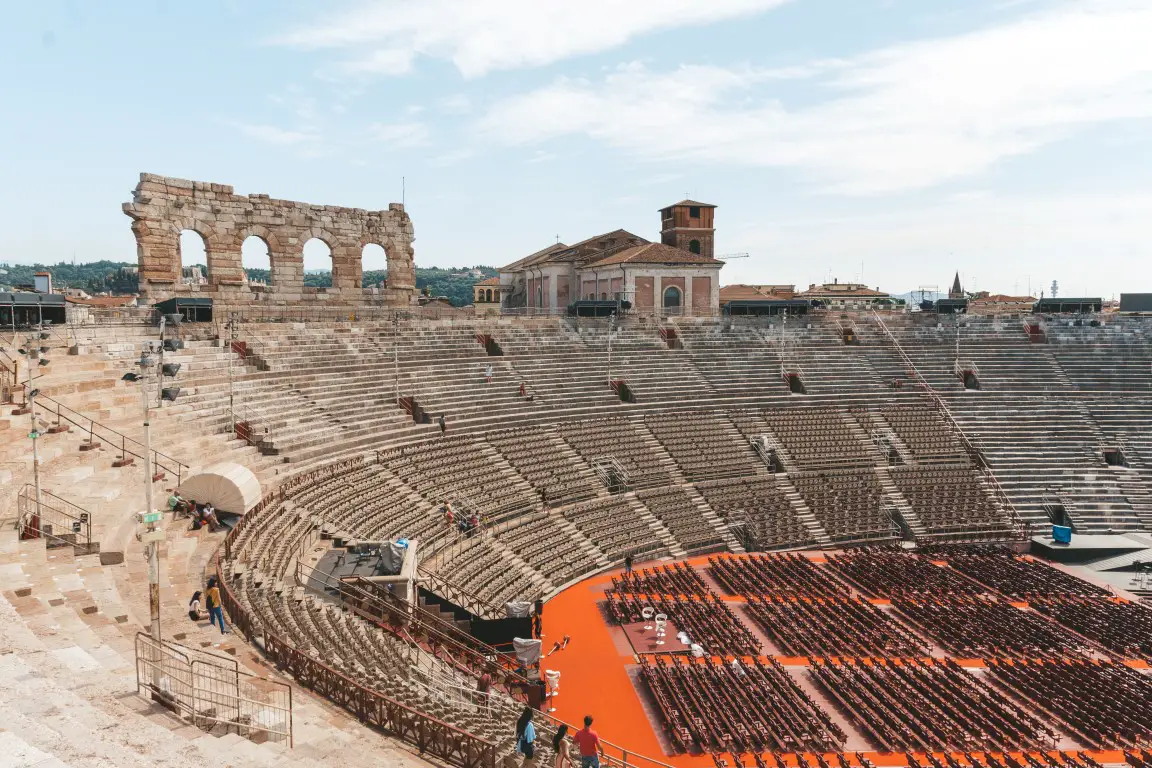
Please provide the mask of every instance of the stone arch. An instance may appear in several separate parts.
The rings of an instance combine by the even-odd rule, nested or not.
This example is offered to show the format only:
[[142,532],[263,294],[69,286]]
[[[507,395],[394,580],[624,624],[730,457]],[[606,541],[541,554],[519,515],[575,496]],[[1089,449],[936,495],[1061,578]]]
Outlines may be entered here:
[[688,250],[692,253],[697,254],[701,254],[701,247],[700,240],[696,239],[691,239],[688,245]]
[[[364,273],[371,271],[386,270],[391,259],[387,248],[381,240],[373,238],[368,238],[360,242],[360,283],[362,286]],[[381,264],[375,263],[378,255],[383,257]]]
[[662,305],[665,309],[678,311],[682,305],[682,293],[680,288],[676,286],[669,286],[664,289],[662,299]]
[[183,273],[185,253],[181,240],[185,231],[195,232],[203,241],[204,247],[205,266],[207,271],[205,278],[209,284],[213,279],[213,239],[214,231],[199,220],[194,218],[179,217],[174,219],[169,222],[173,243],[174,258],[173,262],[173,276],[177,284],[183,284]]
[[251,237],[256,237],[263,241],[267,249],[269,261],[269,287],[293,283],[292,278],[297,275],[302,275],[302,255],[298,264],[294,264],[292,258],[287,254],[281,241],[274,231],[263,225],[246,225],[237,230],[234,239],[235,247],[241,249],[241,267],[247,280],[247,273],[244,268],[242,251],[244,242]]
[[340,239],[334,234],[326,229],[319,227],[312,227],[301,231],[297,248],[301,265],[301,279],[303,275],[304,261],[304,247],[309,241],[314,239],[318,240],[328,247],[331,261],[331,287],[336,289],[345,278],[347,255],[342,253],[340,246]]
[[490,304],[493,300],[493,293],[491,288],[485,290],[485,301]]

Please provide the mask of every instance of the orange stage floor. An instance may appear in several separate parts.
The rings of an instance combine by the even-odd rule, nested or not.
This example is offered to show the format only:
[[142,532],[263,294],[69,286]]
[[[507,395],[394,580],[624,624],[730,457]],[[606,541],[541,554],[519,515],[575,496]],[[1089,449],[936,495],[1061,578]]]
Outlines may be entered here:
[[[678,768],[693,768],[715,765],[711,755],[667,755],[658,732],[660,719],[656,711],[648,713],[629,670],[638,668],[623,628],[610,625],[600,605],[613,576],[620,576],[621,570],[614,570],[587,579],[567,589],[546,604],[542,622],[545,650],[565,636],[571,637],[568,647],[541,660],[541,670],[560,670],[559,695],[553,698],[554,716],[579,728],[585,714],[594,716],[594,728],[603,739],[629,752],[631,762],[638,755]],[[903,766],[907,764],[903,754],[864,752],[866,757],[881,766]],[[1100,763],[1123,763],[1122,753],[1117,751],[1089,752]],[[807,658],[775,656],[777,661],[787,666],[807,665]],[[982,659],[956,659],[962,666],[984,667]],[[707,556],[686,560],[697,568],[707,564]],[[812,556],[814,562],[823,562],[823,556]],[[730,765],[736,764],[730,756],[724,756]]]

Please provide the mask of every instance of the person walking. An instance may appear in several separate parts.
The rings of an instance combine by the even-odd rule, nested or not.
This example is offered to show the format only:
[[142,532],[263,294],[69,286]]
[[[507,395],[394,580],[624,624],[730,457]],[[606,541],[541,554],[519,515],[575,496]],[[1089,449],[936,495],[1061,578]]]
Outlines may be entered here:
[[603,748],[598,735],[591,727],[593,720],[592,716],[586,715],[583,720],[585,727],[575,734],[574,739],[579,748],[581,759],[581,768],[600,768],[600,757],[603,753]]
[[440,414],[438,421],[441,430],[442,436],[446,434],[446,422],[444,414]]
[[222,635],[227,632],[223,617],[220,591],[214,576],[209,581],[206,595],[207,599],[207,605],[210,621],[215,626],[219,621],[219,627]]
[[526,761],[531,761],[534,757],[535,748],[534,743],[536,735],[532,720],[533,714],[531,707],[525,707],[517,721],[516,728],[516,752],[524,755]]
[[490,384],[492,380],[493,374],[493,368],[491,364],[488,364],[485,369],[485,373],[486,383]]
[[624,572],[625,576],[631,576],[633,569],[633,556],[630,552],[625,555],[624,562]]
[[553,768],[572,768],[571,757],[569,751],[568,728],[567,724],[561,724],[557,730],[553,738],[552,744],[555,755]]

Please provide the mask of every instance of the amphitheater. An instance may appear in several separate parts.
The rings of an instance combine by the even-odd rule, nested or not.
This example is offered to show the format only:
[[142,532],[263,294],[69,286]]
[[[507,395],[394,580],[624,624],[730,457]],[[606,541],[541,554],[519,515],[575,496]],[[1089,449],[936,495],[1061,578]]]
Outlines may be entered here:
[[[10,401],[2,411],[4,528],[0,545],[0,765],[37,766],[435,764],[474,768],[516,764],[514,722],[527,702],[536,706],[537,764],[552,761],[551,734],[591,713],[612,766],[870,766],[1038,768],[1152,765],[1152,611],[1136,581],[1110,557],[1072,566],[1029,555],[1058,518],[1081,540],[1152,551],[1152,320],[1111,314],[949,318],[931,313],[816,313],[800,318],[484,317],[365,306],[329,310],[246,307],[168,328],[179,396],[151,411],[151,462],[146,462],[139,385],[122,379],[157,330],[152,310],[98,316],[41,333],[30,414],[20,331],[3,346]],[[213,533],[166,513],[160,525],[162,646],[149,645],[149,572],[136,515],[143,511],[149,463],[156,504],[206,477],[238,476],[227,530]],[[411,592],[359,575],[332,576],[332,565],[372,559],[370,542],[410,545]],[[542,601],[542,658],[537,669],[491,638],[509,623],[507,605]],[[229,634],[187,616],[187,601],[210,575],[220,579]],[[444,503],[480,523],[467,533],[445,522]],[[27,434],[38,432],[39,505]]]

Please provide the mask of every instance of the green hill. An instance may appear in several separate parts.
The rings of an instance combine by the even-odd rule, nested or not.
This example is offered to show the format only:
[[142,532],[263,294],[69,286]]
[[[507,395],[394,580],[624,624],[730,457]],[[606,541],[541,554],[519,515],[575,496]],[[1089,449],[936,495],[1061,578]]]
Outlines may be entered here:
[[[54,265],[0,265],[8,274],[0,274],[0,285],[32,285],[34,272],[51,271],[55,287],[79,288],[93,294],[107,292],[118,294],[130,294],[138,290],[135,272],[126,272],[123,268],[136,266],[135,264],[106,261],[79,264],[61,263]],[[460,269],[416,268],[416,285],[419,290],[427,289],[432,296],[446,296],[456,306],[464,306],[472,303],[472,286],[476,282],[498,274],[496,268],[484,266]],[[305,286],[326,287],[331,285],[331,272],[309,272],[304,275]],[[375,285],[385,279],[386,271],[374,270],[363,273],[363,286]],[[249,268],[245,270],[250,280],[269,281],[269,270]],[[472,269],[482,272],[483,276],[478,278],[471,276]]]

